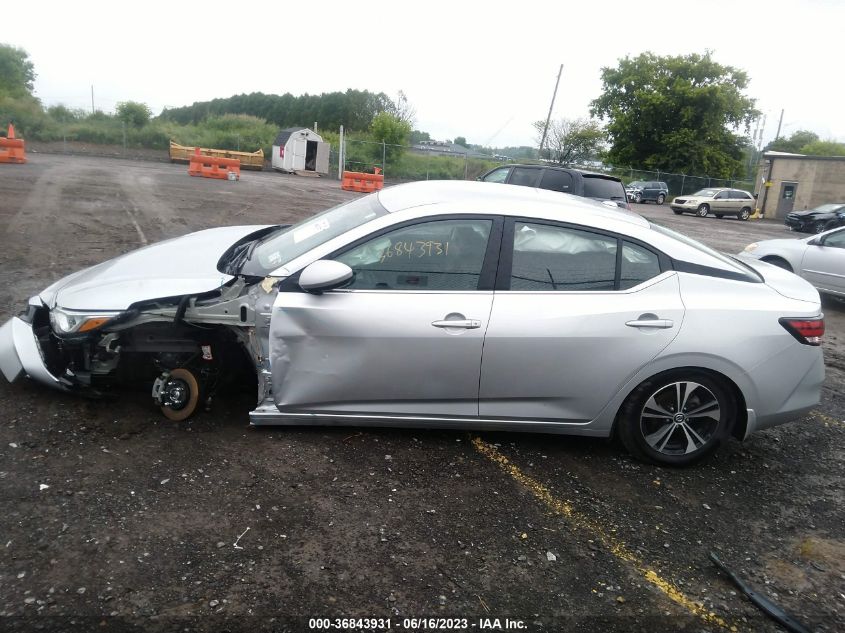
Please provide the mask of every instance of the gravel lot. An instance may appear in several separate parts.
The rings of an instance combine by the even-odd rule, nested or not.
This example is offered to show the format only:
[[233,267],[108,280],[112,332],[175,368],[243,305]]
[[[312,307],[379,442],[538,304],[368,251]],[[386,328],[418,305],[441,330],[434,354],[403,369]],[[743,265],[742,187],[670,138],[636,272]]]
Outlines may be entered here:
[[[816,631],[845,631],[845,517],[843,493],[845,306],[825,300],[827,379],[821,404],[810,417],[725,446],[713,459],[693,469],[673,470],[641,465],[608,441],[534,435],[323,428],[253,429],[246,424],[252,393],[221,395],[212,410],[183,425],[160,417],[146,391],[127,391],[114,401],[87,401],[26,383],[0,385],[0,630],[308,631],[310,618],[391,618],[391,629],[424,630],[406,618],[464,618],[468,629],[481,629],[485,619],[516,620],[528,631],[778,631],[706,559],[711,549],[748,581]],[[0,316],[7,319],[31,295],[65,274],[150,242],[211,226],[292,221],[356,195],[341,191],[336,181],[248,171],[236,183],[187,177],[186,166],[115,159],[31,154],[27,166],[0,165]],[[727,252],[739,252],[748,242],[787,235],[780,223],[674,216],[668,206],[637,205],[642,214]]]

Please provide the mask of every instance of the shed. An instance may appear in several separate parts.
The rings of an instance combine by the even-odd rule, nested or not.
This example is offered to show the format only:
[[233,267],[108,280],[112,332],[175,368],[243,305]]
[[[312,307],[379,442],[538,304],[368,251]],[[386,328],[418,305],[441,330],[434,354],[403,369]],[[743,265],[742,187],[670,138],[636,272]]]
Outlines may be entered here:
[[271,164],[273,169],[291,173],[299,171],[312,172],[319,174],[328,174],[329,168],[329,162],[330,144],[325,142],[319,134],[307,128],[291,127],[280,131],[273,144]]
[[757,182],[758,206],[767,218],[783,218],[791,211],[809,209],[827,203],[838,203],[845,200],[845,156],[816,156],[770,151],[764,154],[758,173]]

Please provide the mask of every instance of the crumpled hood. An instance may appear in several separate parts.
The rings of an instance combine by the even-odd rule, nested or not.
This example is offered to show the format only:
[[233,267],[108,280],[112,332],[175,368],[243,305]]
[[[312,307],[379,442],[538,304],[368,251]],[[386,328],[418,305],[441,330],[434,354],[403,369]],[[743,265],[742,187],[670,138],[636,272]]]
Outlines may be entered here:
[[149,245],[60,279],[40,293],[41,300],[51,308],[55,306],[73,310],[125,310],[136,302],[211,291],[234,278],[217,270],[217,263],[226,250],[239,240],[268,226],[253,225],[213,228]]

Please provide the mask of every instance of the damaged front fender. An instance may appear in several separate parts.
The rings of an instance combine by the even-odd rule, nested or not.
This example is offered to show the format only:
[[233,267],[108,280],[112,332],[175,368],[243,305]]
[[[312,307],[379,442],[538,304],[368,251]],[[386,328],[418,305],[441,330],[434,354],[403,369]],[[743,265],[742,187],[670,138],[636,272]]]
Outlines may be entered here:
[[0,329],[0,369],[9,382],[13,382],[18,379],[24,374],[36,381],[61,390],[69,390],[71,386],[69,382],[62,378],[53,375],[47,367],[37,339],[30,324],[19,317],[11,317]]

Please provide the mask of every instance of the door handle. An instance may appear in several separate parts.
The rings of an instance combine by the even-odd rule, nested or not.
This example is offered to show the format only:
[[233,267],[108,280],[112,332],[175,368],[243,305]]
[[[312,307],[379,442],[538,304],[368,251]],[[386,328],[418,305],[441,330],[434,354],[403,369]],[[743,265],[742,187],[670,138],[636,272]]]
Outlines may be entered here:
[[640,320],[634,320],[628,321],[624,324],[629,327],[657,329],[664,329],[673,328],[674,322],[669,319],[642,319]]
[[481,323],[480,320],[468,319],[462,320],[437,320],[432,322],[431,325],[435,327],[442,328],[476,329],[481,327]]

